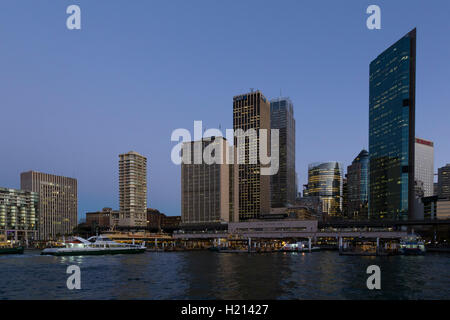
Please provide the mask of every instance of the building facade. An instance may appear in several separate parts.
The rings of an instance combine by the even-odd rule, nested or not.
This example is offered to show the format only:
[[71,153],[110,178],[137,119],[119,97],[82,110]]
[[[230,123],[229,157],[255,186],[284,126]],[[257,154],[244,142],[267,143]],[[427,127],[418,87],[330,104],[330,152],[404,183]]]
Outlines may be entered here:
[[98,227],[101,229],[112,230],[116,228],[119,224],[119,211],[115,210],[111,208],[103,208],[102,211],[92,212],[86,212],[86,224],[92,227]]
[[319,197],[322,207],[322,213],[334,217],[342,215],[343,205],[343,169],[341,164],[337,162],[326,162],[322,163],[314,163],[309,165],[308,170],[308,197]]
[[369,107],[369,191],[369,210],[371,218],[406,219],[414,213],[415,133],[415,86],[416,44],[416,30],[414,29],[382,53],[374,60],[370,64]]
[[432,141],[416,138],[415,141],[415,174],[416,186],[421,185],[423,189],[424,196],[427,197],[433,196],[434,192],[434,145]]
[[[210,137],[197,141],[184,143],[182,152],[183,156],[183,161],[181,165],[181,203],[182,213],[181,217],[183,225],[192,224],[214,224],[239,220],[239,204],[238,183],[238,167],[230,163],[231,158],[235,159],[235,151],[223,137]],[[216,161],[212,164],[202,160],[202,156],[205,152],[214,156]]]
[[295,133],[296,127],[294,116],[293,104],[289,98],[278,98],[271,100],[270,105],[271,113],[270,117],[271,125],[271,129],[279,129],[279,169],[277,174],[271,176],[271,208],[293,206],[295,202],[297,190],[296,183],[297,178],[295,168]]
[[450,164],[447,164],[447,165],[438,169],[438,184],[437,188],[438,193],[437,194],[439,198],[441,198],[450,199]]
[[[258,90],[246,94],[238,95],[233,97],[233,128],[235,131],[235,137],[234,146],[243,152],[238,152],[239,188],[239,219],[242,220],[258,218],[260,214],[270,213],[270,175],[261,175],[261,168],[259,152],[261,147],[260,134],[260,130],[267,130],[267,144],[266,148],[270,153],[270,104],[261,92]],[[239,128],[248,135],[245,139],[238,139],[236,132]]]
[[362,150],[354,160],[351,165],[347,167],[347,190],[348,194],[347,209],[348,217],[352,219],[368,219],[368,191],[369,184],[368,180],[369,170],[369,154],[366,150]]
[[38,234],[37,230],[39,213],[39,194],[34,192],[5,188],[0,188],[0,234],[2,234],[0,241],[6,241],[8,237],[8,234],[11,234],[9,238],[20,241],[25,241],[38,239]]
[[450,200],[444,199],[439,199],[437,202],[437,208],[436,213],[437,219],[450,219]]
[[38,220],[39,240],[55,240],[64,235],[68,235],[72,234],[73,230],[77,225],[78,216],[77,189],[77,179],[33,171],[21,173],[21,189],[38,193],[39,195],[39,209]]
[[156,209],[148,208],[147,211],[147,229],[152,232],[172,232],[178,229],[181,223],[181,216],[167,216],[163,213]]
[[145,228],[147,224],[146,214],[147,206],[147,158],[134,151],[127,152],[129,153],[119,155],[119,182],[120,216],[119,227],[128,227]]

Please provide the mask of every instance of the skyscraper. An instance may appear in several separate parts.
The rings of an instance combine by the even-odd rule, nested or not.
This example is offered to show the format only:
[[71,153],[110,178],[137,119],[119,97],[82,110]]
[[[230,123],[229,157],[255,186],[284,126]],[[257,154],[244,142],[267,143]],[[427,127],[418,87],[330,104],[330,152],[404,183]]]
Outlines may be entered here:
[[450,199],[450,164],[447,164],[447,165],[438,169],[438,196],[439,198],[443,198]]
[[120,213],[119,226],[124,227],[133,227],[142,228],[146,227],[147,193],[147,158],[134,151],[127,152],[129,153],[119,155],[119,181]]
[[347,167],[348,200],[348,206],[347,210],[349,218],[361,219],[368,218],[368,186],[369,155],[366,150],[362,150],[354,160],[351,165]]
[[416,138],[415,141],[415,175],[416,185],[423,185],[423,192],[425,197],[433,196],[434,192],[433,190],[434,176],[434,145],[432,141]]
[[[224,160],[229,156],[234,158],[234,148],[228,144],[227,140],[222,137],[210,137],[194,142],[186,142],[183,146],[183,152],[190,152],[189,156],[183,155],[183,162],[181,166],[181,192],[182,224],[212,224],[216,223],[238,221],[239,200],[238,185],[233,182],[238,180],[238,167]],[[198,143],[202,147],[198,149],[202,156],[206,148],[210,148],[217,159],[223,159],[217,163],[208,164],[203,161],[194,161],[195,143]],[[190,157],[189,163],[184,162]]]
[[270,101],[271,115],[271,129],[279,129],[279,170],[277,174],[271,176],[271,207],[285,207],[294,205],[296,197],[296,182],[295,159],[295,123],[293,105],[289,98],[277,98]]
[[[259,90],[236,96],[233,99],[233,128],[235,131],[239,129],[243,130],[246,134],[246,138],[239,143],[239,139],[235,136],[234,144],[238,149],[244,151],[239,157],[239,219],[243,220],[255,218],[258,218],[261,213],[270,213],[270,175],[261,175],[261,166],[259,152],[261,147],[260,138],[260,129],[267,129],[267,149],[270,153],[270,104],[261,92]],[[252,150],[256,150],[256,154],[253,154]],[[245,156],[245,159],[241,158]]]
[[414,29],[378,56],[370,65],[369,122],[369,156],[370,166],[369,181],[370,185],[369,204],[370,218],[379,218],[404,219],[413,214],[414,209],[415,135],[415,86],[416,44],[416,29]]
[[342,165],[337,162],[326,162],[322,163],[314,163],[309,165],[308,170],[308,182],[307,191],[308,197],[319,197],[322,204],[322,212],[330,216],[339,216],[342,214],[343,206],[343,178],[344,178]]
[[77,225],[77,179],[32,171],[21,173],[21,189],[38,193],[39,195],[39,203],[38,226],[40,240],[54,240],[61,236],[71,234]]

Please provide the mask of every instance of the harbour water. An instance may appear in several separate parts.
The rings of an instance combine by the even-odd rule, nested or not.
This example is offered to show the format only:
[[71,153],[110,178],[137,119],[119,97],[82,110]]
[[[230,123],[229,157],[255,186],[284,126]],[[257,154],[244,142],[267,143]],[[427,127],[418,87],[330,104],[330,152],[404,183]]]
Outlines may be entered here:
[[[378,257],[341,256],[336,252],[328,251],[300,254],[294,253],[240,254],[216,253],[207,251],[195,252],[151,252],[135,255],[68,257],[41,256],[39,251],[28,251],[23,255],[0,256],[0,299],[450,299],[450,254],[428,254],[424,256],[400,256]],[[376,264],[381,268],[381,290],[368,290],[365,282],[369,276],[366,272],[367,266]],[[66,285],[67,277],[66,270],[69,265],[79,265],[81,272],[81,290],[69,290]]]

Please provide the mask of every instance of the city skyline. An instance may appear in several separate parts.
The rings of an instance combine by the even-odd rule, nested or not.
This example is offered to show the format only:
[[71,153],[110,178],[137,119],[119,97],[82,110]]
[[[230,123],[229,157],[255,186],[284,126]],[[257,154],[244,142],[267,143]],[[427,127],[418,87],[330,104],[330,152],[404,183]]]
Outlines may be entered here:
[[[368,48],[352,57],[355,61],[339,60],[348,52],[341,46],[337,57],[322,62],[326,65],[312,85],[295,82],[287,64],[273,62],[269,67],[267,78],[280,74],[289,75],[284,81],[260,81],[261,73],[242,77],[235,85],[227,75],[208,85],[214,88],[207,93],[204,107],[190,108],[195,104],[206,82],[200,81],[179,89],[180,96],[169,104],[179,115],[167,122],[163,113],[152,114],[163,103],[162,96],[146,94],[146,86],[132,80],[136,65],[123,59],[124,66],[108,71],[107,66],[113,66],[107,57],[104,62],[99,54],[102,50],[93,50],[93,58],[103,63],[94,78],[101,81],[110,75],[118,76],[124,72],[130,79],[101,86],[94,91],[89,87],[94,83],[87,81],[76,93],[71,89],[77,82],[68,81],[67,87],[58,85],[48,78],[44,84],[35,85],[32,81],[37,76],[30,74],[27,80],[17,81],[25,70],[20,67],[16,70],[7,66],[5,72],[11,83],[1,82],[8,89],[0,104],[9,106],[6,115],[16,119],[18,113],[26,112],[31,120],[25,119],[23,123],[13,120],[1,129],[2,135],[18,130],[18,140],[5,144],[12,152],[8,153],[0,172],[3,187],[19,189],[19,172],[33,170],[77,178],[79,182],[79,216],[102,207],[119,208],[115,157],[123,151],[133,149],[153,160],[147,179],[158,185],[158,189],[149,188],[149,204],[170,215],[180,215],[179,194],[166,195],[167,191],[178,188],[180,183],[179,168],[170,163],[170,131],[179,127],[191,128],[193,120],[204,120],[208,127],[231,127],[232,118],[230,108],[231,96],[246,92],[252,86],[261,90],[269,99],[276,98],[281,87],[283,96],[290,96],[295,106],[294,114],[298,123],[296,165],[299,176],[299,185],[305,184],[307,174],[307,164],[311,162],[334,160],[342,162],[345,168],[362,148],[367,148],[368,98],[368,63],[380,53],[417,24],[418,31],[417,120],[416,135],[435,142],[436,168],[443,167],[450,160],[449,145],[445,138],[445,128],[441,119],[448,119],[448,93],[444,91],[445,79],[447,65],[430,53],[434,50],[450,50],[431,32],[438,29],[439,19],[431,21],[421,17],[414,26],[398,23],[395,27],[391,24],[389,10],[401,10],[394,5],[380,3],[386,14],[379,36],[366,29],[357,12],[361,30],[355,31],[355,39],[344,35],[343,45],[350,45],[370,36],[369,40],[352,48]],[[353,119],[348,122],[341,116],[339,125],[330,121],[337,111],[323,106],[329,102],[312,103],[321,92],[320,78],[329,74],[333,80],[340,69],[355,64],[346,80],[353,84],[352,75],[363,83],[353,102],[343,99],[355,93],[350,86],[340,85],[338,93],[332,90],[328,81],[324,86],[339,98],[332,108],[349,111],[362,124],[355,124]],[[56,30],[58,38],[67,46],[71,41],[81,45],[83,32],[92,40],[91,32],[95,35],[108,27],[88,24],[76,37]],[[118,103],[110,103],[109,98],[100,98],[119,84],[125,87],[137,85],[138,101],[130,95],[112,94],[110,99],[118,99]],[[312,126],[323,122],[307,121],[306,117],[316,119],[323,111],[331,116],[324,116],[325,134],[307,135]],[[123,116],[122,107],[132,114],[124,118],[129,129],[115,144],[117,119]],[[323,47],[312,38],[306,38],[305,46],[295,47],[298,61],[311,58],[304,50],[309,44],[320,51]],[[68,63],[81,53],[73,46],[69,46],[75,53],[65,52],[69,57],[56,59],[58,67]],[[34,44],[15,43],[6,35],[8,45],[19,52]],[[48,127],[31,136],[26,135],[40,127],[32,123],[37,117]],[[35,95],[35,104],[16,94],[20,89]],[[99,117],[106,115],[109,130],[97,128]],[[99,6],[80,1],[82,9],[98,12]],[[313,75],[312,70],[304,66],[293,68],[300,74]],[[38,76],[42,75],[38,64],[28,62],[24,67],[31,67]],[[331,40],[334,30],[320,30],[315,36],[327,35]],[[326,134],[336,136],[341,143],[330,143],[326,138]],[[62,126],[56,122],[68,123],[70,117],[75,117],[76,125]],[[69,139],[63,143],[53,138],[55,132]],[[45,40],[41,54],[51,48]],[[55,96],[46,95],[54,83]],[[214,111],[202,119],[199,112]],[[283,56],[268,48],[268,55]],[[55,69],[51,69],[49,74],[63,76]],[[179,104],[181,100],[188,101],[185,110]],[[164,81],[162,85],[171,90],[177,90]],[[92,164],[96,168],[94,176],[88,169]],[[79,81],[84,75],[75,72],[75,78]],[[27,34],[26,28],[20,26],[18,31]],[[35,144],[44,146],[43,151],[37,150]],[[132,43],[131,48],[140,48],[139,43]],[[255,69],[254,62],[250,63],[248,70]],[[14,62],[23,58],[9,56]],[[224,82],[229,83],[221,90],[214,86],[221,87]],[[144,136],[143,140],[134,141],[137,136]],[[289,64],[297,61],[288,56]],[[281,31],[285,29],[285,25],[274,29]],[[352,130],[341,129],[352,124]],[[139,125],[130,125],[133,118]],[[126,28],[119,40],[130,30]],[[51,16],[53,9],[43,15]],[[201,68],[202,75],[210,74]],[[183,68],[183,74],[192,70]],[[425,84],[432,79],[434,85]],[[79,100],[81,109],[75,108]],[[94,149],[101,145],[100,153]],[[13,24],[7,16],[3,19]],[[258,62],[265,55],[255,58]],[[80,138],[79,131],[86,131]],[[154,123],[162,119],[162,125]],[[154,91],[159,86],[153,83]],[[432,25],[425,27],[425,21]],[[315,94],[307,94],[308,89]],[[216,29],[221,25],[213,24]],[[81,64],[75,59],[75,65]],[[41,110],[33,109],[37,105]],[[435,121],[430,121],[434,114]],[[88,68],[89,64],[80,67]]]

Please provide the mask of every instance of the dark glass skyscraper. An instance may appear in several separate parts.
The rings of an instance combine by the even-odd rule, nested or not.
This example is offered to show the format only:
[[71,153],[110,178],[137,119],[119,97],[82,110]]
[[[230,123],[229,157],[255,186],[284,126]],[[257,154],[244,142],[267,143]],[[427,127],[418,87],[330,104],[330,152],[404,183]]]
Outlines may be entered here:
[[415,114],[415,81],[416,49],[416,29],[414,29],[378,56],[370,65],[369,121],[369,138],[370,170],[369,179],[370,183],[369,206],[370,218],[405,219],[413,213],[414,194]]
[[368,181],[369,155],[366,150],[362,150],[354,160],[351,165],[347,167],[347,180],[348,196],[347,209],[348,217],[356,219],[361,218],[368,218]]
[[450,164],[447,164],[447,165],[438,169],[438,190],[437,195],[441,198],[450,199]]
[[293,105],[289,98],[279,98],[271,100],[271,129],[279,129],[279,172],[271,177],[271,207],[287,207],[295,204],[296,194],[295,150],[295,123]]

